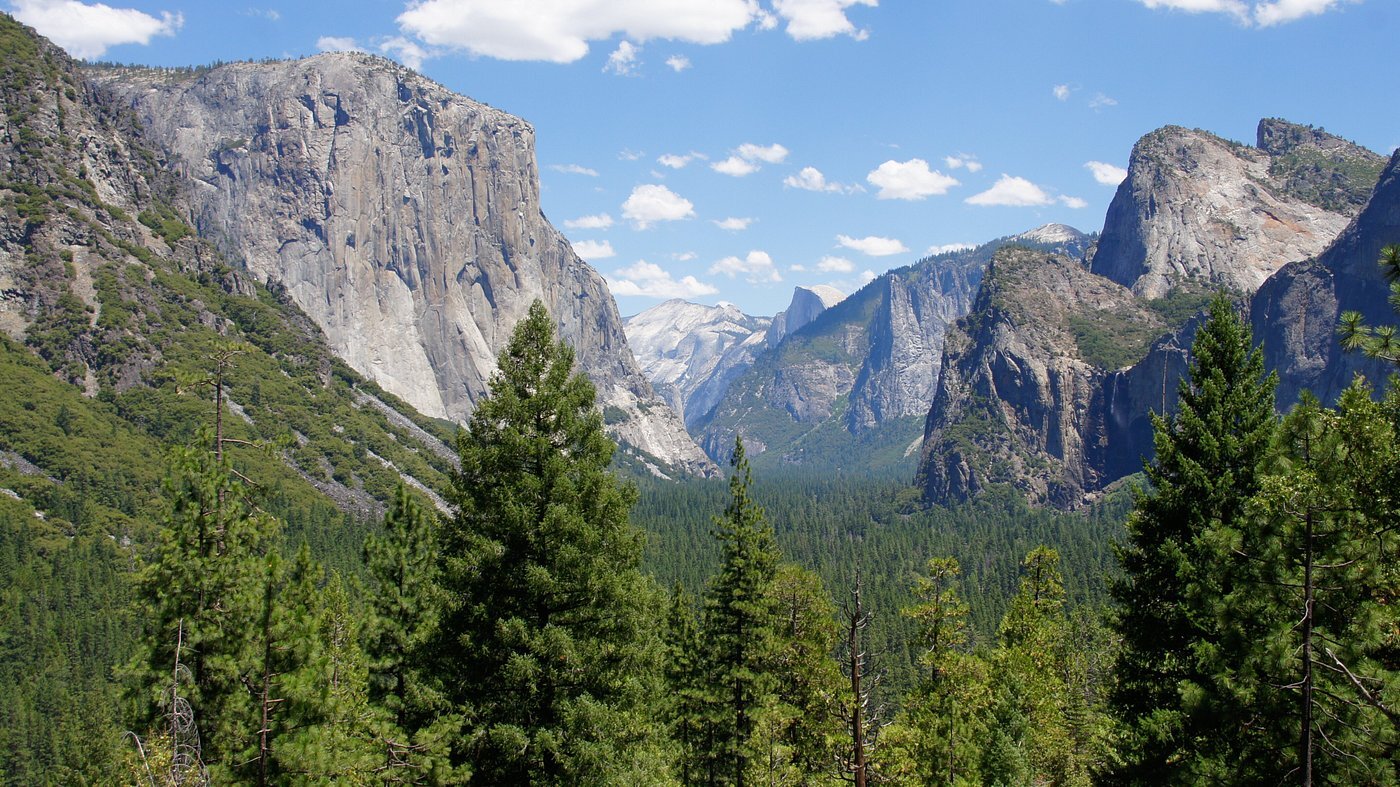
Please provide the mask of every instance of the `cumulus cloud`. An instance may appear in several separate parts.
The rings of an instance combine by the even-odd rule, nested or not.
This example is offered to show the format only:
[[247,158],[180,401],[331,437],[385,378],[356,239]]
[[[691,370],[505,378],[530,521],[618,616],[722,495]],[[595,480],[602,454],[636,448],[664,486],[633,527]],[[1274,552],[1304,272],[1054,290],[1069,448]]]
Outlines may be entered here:
[[424,61],[436,54],[417,43],[402,36],[397,36],[381,41],[378,47],[380,53],[397,60],[407,67],[416,70],[420,69]]
[[1337,8],[1343,4],[1343,0],[1257,0],[1251,4],[1242,0],[1138,0],[1146,7],[1152,9],[1162,8],[1190,13],[1220,13],[1232,17],[1242,24],[1248,26],[1267,27],[1290,22],[1310,16],[1319,15]]
[[640,260],[631,266],[614,271],[608,278],[611,291],[617,296],[637,296],[661,299],[678,298],[691,298],[715,294],[719,291],[713,286],[697,279],[692,275],[687,275],[676,281],[669,272],[657,265],[644,260]]
[[348,51],[366,51],[357,42],[353,37],[322,36],[318,39],[316,44],[318,51],[325,52]]
[[1127,170],[1109,163],[1097,161],[1085,162],[1084,167],[1090,170],[1095,180],[1102,185],[1117,186],[1127,177]]
[[746,217],[742,218],[734,217],[729,217],[722,220],[712,222],[717,226],[722,229],[730,231],[741,231],[747,229],[755,219]]
[[849,273],[853,271],[855,267],[854,263],[848,259],[834,256],[826,256],[817,262],[817,269],[822,272]]
[[105,54],[109,47],[125,44],[147,45],[154,36],[173,36],[184,24],[182,13],[161,12],[159,18],[132,8],[115,8],[102,3],[85,3],[78,0],[11,0],[12,16],[51,40],[76,58],[93,59]]
[[592,177],[598,177],[599,173],[595,170],[576,164],[569,164],[557,165],[550,165],[550,169],[561,173],[582,175]]
[[932,256],[968,250],[976,248],[977,244],[963,243],[948,243],[950,244],[935,245],[928,248],[924,254]]
[[794,39],[800,41],[828,38],[840,35],[848,35],[858,40],[865,40],[868,36],[868,32],[855,26],[846,15],[845,10],[855,5],[877,6],[879,0],[774,0],[773,9],[777,15],[787,22],[786,32]]
[[1000,206],[1023,207],[1051,205],[1054,201],[1042,188],[1023,178],[1003,174],[990,189],[965,199],[966,204],[981,206]]
[[959,153],[955,156],[949,156],[945,157],[945,164],[951,169],[965,168],[970,172],[975,173],[981,170],[983,166],[975,155]]
[[624,39],[609,56],[603,70],[622,76],[628,76],[635,75],[640,64],[639,56],[641,48]]
[[929,196],[946,194],[951,187],[959,185],[959,181],[936,170],[930,170],[927,161],[915,158],[906,162],[886,161],[867,175],[867,181],[880,189],[876,197],[885,199],[921,200]]
[[776,143],[764,146],[744,142],[726,159],[711,164],[711,169],[719,173],[735,177],[742,177],[759,170],[763,163],[780,163],[785,160],[789,152],[783,145]]
[[584,260],[592,261],[614,257],[615,252],[610,242],[605,240],[601,241],[586,240],[572,243],[572,245],[576,254]]
[[869,236],[862,238],[855,238],[844,235],[837,235],[837,241],[840,246],[858,251],[869,256],[889,256],[910,251],[902,242],[896,239],[874,236]]
[[738,156],[731,156],[723,160],[711,164],[711,169],[717,172],[734,177],[741,177],[751,174],[759,169],[759,165]]
[[618,0],[609,3],[596,0],[518,0],[509,3],[498,0],[422,0],[410,3],[397,20],[402,31],[432,45],[505,60],[538,60],[565,63],[577,61],[588,53],[590,41],[605,41],[619,34],[640,44],[658,38],[702,44],[718,44],[728,41],[733,34],[757,20],[757,4],[749,0]]
[[691,67],[692,63],[686,56],[674,55],[666,59],[665,64],[674,71],[679,73]]
[[1052,87],[1052,92],[1055,98],[1060,101],[1065,101],[1070,97],[1071,89],[1068,84],[1058,84]]
[[569,229],[609,229],[614,223],[612,217],[606,213],[590,215],[564,221],[564,226]]
[[789,152],[783,145],[775,143],[767,146],[762,146],[750,143],[743,143],[736,150],[736,154],[741,158],[747,161],[760,161],[772,164],[780,163],[785,160]]
[[756,250],[750,252],[743,258],[732,256],[724,258],[714,263],[707,271],[711,274],[721,274],[731,278],[742,275],[748,283],[756,284],[783,281],[770,256],[765,252]]
[[1272,2],[1256,3],[1253,16],[1255,23],[1262,27],[1266,27],[1289,22],[1309,16],[1318,15],[1335,8],[1340,4],[1339,0],[1276,0]]
[[837,192],[842,191],[844,187],[837,183],[828,182],[822,172],[815,168],[809,166],[801,169],[797,174],[788,176],[783,182],[784,186],[797,189],[821,192]]
[[687,219],[695,216],[692,203],[661,185],[650,184],[635,187],[622,206],[622,216],[632,221],[638,229],[645,229],[656,222]]
[[1072,209],[1082,209],[1088,207],[1088,202],[1081,198],[1064,195],[1058,197],[1059,202],[1065,206]]

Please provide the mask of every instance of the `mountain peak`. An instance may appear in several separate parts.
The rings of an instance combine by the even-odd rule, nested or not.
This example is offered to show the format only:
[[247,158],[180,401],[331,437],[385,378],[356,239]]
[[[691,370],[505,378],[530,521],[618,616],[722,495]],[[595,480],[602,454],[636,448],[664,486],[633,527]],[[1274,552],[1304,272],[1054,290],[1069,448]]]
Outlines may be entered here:
[[1046,244],[1056,244],[1076,242],[1082,240],[1087,237],[1084,233],[1068,225],[1057,223],[1050,223],[1024,232],[1013,237],[1012,241]]

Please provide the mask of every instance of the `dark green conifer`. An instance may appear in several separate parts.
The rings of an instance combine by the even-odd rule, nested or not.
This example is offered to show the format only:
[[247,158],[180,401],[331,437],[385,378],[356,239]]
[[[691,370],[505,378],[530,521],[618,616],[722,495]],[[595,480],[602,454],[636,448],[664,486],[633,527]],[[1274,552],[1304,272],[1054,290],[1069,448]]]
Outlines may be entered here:
[[1276,424],[1273,375],[1265,375],[1261,351],[1252,347],[1251,332],[1224,294],[1211,301],[1209,317],[1193,341],[1189,372],[1179,385],[1178,411],[1170,416],[1154,415],[1156,458],[1146,467],[1151,489],[1139,495],[1127,525],[1128,537],[1118,550],[1124,574],[1110,588],[1117,605],[1116,629],[1122,638],[1113,702],[1124,725],[1122,778],[1135,783],[1179,782],[1206,760],[1227,762],[1235,728],[1228,705],[1218,702],[1201,660],[1207,650],[1218,647],[1222,636],[1216,614],[1219,600],[1246,579],[1252,567],[1223,547],[1243,524],[1247,500],[1258,490],[1261,470]]
[[548,313],[537,300],[511,336],[490,387],[458,441],[462,467],[455,480],[456,515],[443,525],[439,582],[446,596],[442,622],[428,644],[428,655],[450,707],[470,719],[469,734],[460,739],[454,757],[471,764],[474,781],[489,784],[622,784],[662,768],[651,707],[658,696],[660,648],[655,588],[638,568],[643,537],[627,520],[636,493],[607,472],[615,446],[604,434],[592,384],[574,369],[574,351],[555,339]]

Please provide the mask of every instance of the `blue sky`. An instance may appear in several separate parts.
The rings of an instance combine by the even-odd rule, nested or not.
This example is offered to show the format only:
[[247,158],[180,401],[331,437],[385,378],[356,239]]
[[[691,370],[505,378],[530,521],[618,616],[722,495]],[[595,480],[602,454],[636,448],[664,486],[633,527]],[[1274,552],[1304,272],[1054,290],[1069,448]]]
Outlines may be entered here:
[[831,284],[850,293],[870,276],[955,244],[974,244],[1053,221],[1097,231],[1135,140],[1163,124],[1197,127],[1252,144],[1257,120],[1270,115],[1319,126],[1387,154],[1400,143],[1400,83],[1394,72],[1400,4],[1392,0],[421,0],[364,0],[228,3],[187,0],[3,0],[14,14],[81,57],[158,65],[309,55],[326,49],[357,48],[397,58],[457,92],[523,117],[535,126],[544,211],[609,282],[625,315],[669,297],[733,302],[752,314],[770,314],[785,307],[793,285]]

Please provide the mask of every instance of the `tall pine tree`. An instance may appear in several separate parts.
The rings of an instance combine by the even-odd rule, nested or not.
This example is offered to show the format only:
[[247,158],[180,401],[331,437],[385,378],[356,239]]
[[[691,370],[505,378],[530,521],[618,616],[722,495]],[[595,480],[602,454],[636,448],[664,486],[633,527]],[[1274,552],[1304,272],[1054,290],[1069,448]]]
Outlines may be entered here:
[[778,648],[774,630],[778,600],[772,591],[780,558],[773,530],[763,511],[750,496],[751,473],[741,440],[736,440],[729,485],[731,497],[723,517],[715,520],[715,533],[721,543],[721,566],[707,589],[702,630],[705,643],[706,676],[710,691],[706,750],[700,782],[713,785],[741,785],[755,783],[757,767],[766,755],[755,733],[775,690],[772,662]]
[[446,609],[426,649],[446,699],[471,721],[453,756],[472,765],[473,780],[485,784],[623,784],[661,768],[651,707],[658,693],[660,648],[656,588],[639,570],[643,536],[627,520],[636,493],[607,471],[615,446],[604,434],[592,384],[574,369],[574,351],[556,338],[546,309],[537,300],[513,333],[489,389],[457,443],[462,465],[455,481],[456,514],[442,528],[440,579]]
[[1124,574],[1110,586],[1118,611],[1115,625],[1122,639],[1113,702],[1124,725],[1124,764],[1118,776],[1133,783],[1177,782],[1203,776],[1210,762],[1227,763],[1239,720],[1210,688],[1214,681],[1202,664],[1218,649],[1222,635],[1217,616],[1219,600],[1245,581],[1252,567],[1227,549],[1232,537],[1244,523],[1246,501],[1259,490],[1261,468],[1276,426],[1273,375],[1265,375],[1261,351],[1252,348],[1251,332],[1224,294],[1210,303],[1209,317],[1194,338],[1188,375],[1180,382],[1178,411],[1172,416],[1154,415],[1156,459],[1146,467],[1151,489],[1140,495],[1127,524],[1128,537],[1118,550]]

